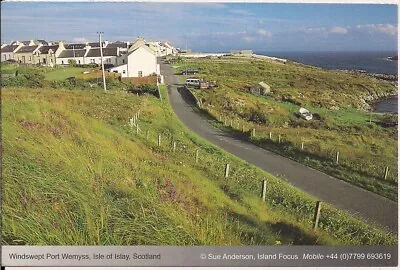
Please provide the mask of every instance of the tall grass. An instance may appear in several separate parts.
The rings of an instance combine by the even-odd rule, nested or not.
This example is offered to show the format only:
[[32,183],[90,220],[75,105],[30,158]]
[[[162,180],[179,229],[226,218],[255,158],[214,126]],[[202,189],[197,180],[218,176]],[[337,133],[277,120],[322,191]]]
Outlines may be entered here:
[[[334,244],[364,245],[395,244],[397,239],[377,228],[357,220],[327,205],[323,210],[319,231],[313,234],[310,230],[315,199],[296,190],[284,182],[210,145],[186,130],[175,117],[165,98],[161,101],[152,96],[138,96],[120,92],[80,91],[45,89],[6,88],[2,90],[3,126],[3,244],[56,245],[217,245]],[[267,177],[269,185],[266,204],[261,202],[259,196],[259,181]],[[139,131],[136,135],[136,129],[129,126],[129,119],[139,111]],[[222,166],[228,162],[232,165],[232,175],[227,180],[223,176]],[[200,155],[199,162],[195,164],[194,153],[198,148]],[[172,152],[172,141],[177,141],[176,153]],[[157,146],[157,138],[161,134],[161,147]],[[166,89],[161,89],[162,95],[166,96]],[[148,129],[150,138],[145,137]]]

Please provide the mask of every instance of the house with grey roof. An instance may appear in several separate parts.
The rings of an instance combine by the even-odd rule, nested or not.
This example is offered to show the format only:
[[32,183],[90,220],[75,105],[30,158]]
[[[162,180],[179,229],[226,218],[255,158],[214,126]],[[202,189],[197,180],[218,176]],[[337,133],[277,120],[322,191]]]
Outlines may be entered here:
[[18,63],[25,64],[38,64],[35,61],[34,55],[35,53],[42,45],[34,45],[32,46],[23,46],[14,52],[14,58]]
[[64,45],[65,49],[85,49],[87,45],[82,43],[72,43],[70,44],[66,44]]
[[15,60],[14,53],[24,45],[22,43],[18,45],[10,45],[2,46],[1,49],[1,62],[11,60]]
[[[117,59],[121,55],[119,47],[115,48],[109,48],[107,47],[102,49],[103,53],[103,60],[104,64],[116,66],[118,64]],[[87,53],[85,57],[85,64],[96,64],[100,65],[101,63],[101,55],[100,48],[90,48]]]
[[76,62],[76,64],[80,65],[85,64],[85,56],[88,50],[86,49],[65,49],[60,52],[60,53],[56,58],[56,63],[59,65],[69,65],[69,63],[71,60],[75,60]]
[[47,66],[53,67],[56,63],[56,59],[65,48],[64,47],[62,42],[61,42],[57,45],[47,45],[39,47],[34,54],[35,62],[36,63]]
[[41,44],[42,45],[49,45],[47,41],[43,40],[34,40],[33,42],[37,45]]

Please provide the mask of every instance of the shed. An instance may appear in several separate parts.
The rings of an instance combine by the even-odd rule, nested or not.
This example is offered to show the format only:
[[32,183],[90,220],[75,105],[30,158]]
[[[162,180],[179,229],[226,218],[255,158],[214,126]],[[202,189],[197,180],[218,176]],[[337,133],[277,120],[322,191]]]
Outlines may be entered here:
[[267,95],[271,93],[271,87],[267,84],[264,82],[259,82],[259,83],[250,88],[250,92],[257,95]]

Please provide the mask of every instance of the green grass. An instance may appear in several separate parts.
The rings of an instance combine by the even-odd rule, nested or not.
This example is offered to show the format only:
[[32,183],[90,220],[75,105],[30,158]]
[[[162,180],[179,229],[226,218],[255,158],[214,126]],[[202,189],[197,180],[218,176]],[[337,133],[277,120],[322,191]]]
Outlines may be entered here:
[[78,75],[83,74],[84,71],[93,70],[89,68],[73,67],[60,67],[58,68],[53,70],[46,73],[45,75],[45,79],[51,81],[59,81],[64,80],[71,77],[75,77]]
[[[315,198],[298,191],[285,182],[262,171],[226,153],[202,140],[184,128],[174,115],[166,99],[161,101],[152,96],[138,96],[120,92],[110,92],[52,89],[2,88],[3,147],[3,174],[2,233],[3,245],[152,245],[304,245],[313,244],[336,245],[391,245],[396,243],[396,238],[371,225],[359,221],[328,205],[323,206],[318,232],[311,232]],[[140,133],[129,127],[127,120],[140,110]],[[268,180],[267,201],[262,203],[259,197],[261,179]],[[226,163],[231,163],[231,176],[225,180],[223,168]],[[194,154],[198,148],[200,155],[199,162],[195,163]],[[172,141],[178,142],[176,152],[172,152]],[[157,136],[161,134],[161,147],[157,145]],[[166,91],[165,87],[160,90],[165,98]]]
[[[329,71],[292,63],[284,64],[243,58],[237,59],[227,57],[220,59],[211,59],[189,60],[176,64],[178,72],[185,66],[199,68],[202,72],[195,76],[217,82],[220,87],[206,90],[191,90],[202,102],[204,111],[216,119],[222,119],[213,123],[222,128],[226,117],[228,125],[233,121],[233,127],[228,130],[241,132],[244,124],[246,138],[261,146],[292,158],[307,165],[386,197],[397,202],[397,180],[398,176],[397,161],[397,126],[385,127],[385,123],[397,123],[397,117],[364,111],[366,96],[371,95],[376,97],[383,96],[396,91],[396,87],[391,83],[364,76],[337,71]],[[272,94],[265,97],[252,94],[245,88],[261,81],[268,83],[272,89]],[[296,114],[302,105],[321,118],[308,121],[298,118]],[[336,151],[340,151],[339,165],[335,163]],[[384,170],[389,166],[389,176],[384,180]],[[249,130],[256,129],[256,136],[251,138]],[[281,135],[281,143],[278,143],[278,135]],[[272,141],[268,138],[272,131]],[[300,149],[303,141],[305,149]]]

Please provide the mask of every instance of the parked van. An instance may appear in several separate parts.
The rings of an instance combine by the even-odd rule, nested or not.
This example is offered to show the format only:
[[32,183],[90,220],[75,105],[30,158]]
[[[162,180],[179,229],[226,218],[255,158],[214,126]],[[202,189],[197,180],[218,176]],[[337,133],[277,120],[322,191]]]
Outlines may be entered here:
[[199,88],[200,86],[200,84],[201,80],[199,79],[195,79],[191,78],[193,79],[186,79],[186,81],[185,85],[188,87],[194,87]]

